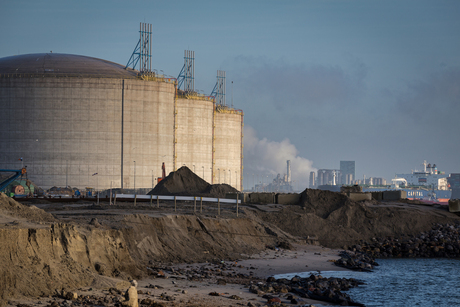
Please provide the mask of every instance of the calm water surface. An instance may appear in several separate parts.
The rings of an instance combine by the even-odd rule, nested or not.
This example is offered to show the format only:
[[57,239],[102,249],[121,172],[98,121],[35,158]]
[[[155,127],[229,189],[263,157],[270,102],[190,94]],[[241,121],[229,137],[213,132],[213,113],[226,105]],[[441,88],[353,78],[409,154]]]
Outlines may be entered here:
[[[376,267],[375,271],[371,273],[347,271],[335,271],[321,272],[322,277],[337,277],[354,278],[364,281],[366,284],[352,289],[347,292],[353,300],[364,304],[367,306],[460,306],[460,260],[456,259],[378,259],[377,261],[380,265]],[[295,274],[304,277],[310,276],[310,271],[305,273],[278,275],[276,277],[292,278]]]

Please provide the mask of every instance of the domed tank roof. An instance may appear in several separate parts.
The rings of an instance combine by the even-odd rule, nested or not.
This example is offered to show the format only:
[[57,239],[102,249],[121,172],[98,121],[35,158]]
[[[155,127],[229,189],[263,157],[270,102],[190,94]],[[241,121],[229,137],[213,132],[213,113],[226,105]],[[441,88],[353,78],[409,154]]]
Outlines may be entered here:
[[138,72],[129,68],[125,69],[122,65],[108,61],[96,58],[78,55],[51,53],[40,53],[36,54],[27,54],[0,58],[0,74],[40,74],[60,76],[79,77],[123,78],[135,78]]

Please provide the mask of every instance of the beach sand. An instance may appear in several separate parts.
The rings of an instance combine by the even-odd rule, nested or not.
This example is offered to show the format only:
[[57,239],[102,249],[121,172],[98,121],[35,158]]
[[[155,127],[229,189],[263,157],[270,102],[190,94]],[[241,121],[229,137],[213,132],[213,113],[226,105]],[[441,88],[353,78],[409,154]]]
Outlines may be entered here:
[[[273,275],[300,272],[337,271],[345,269],[335,266],[330,260],[339,259],[338,250],[331,249],[313,245],[294,245],[292,250],[277,249],[273,250],[269,249],[259,254],[251,255],[248,259],[235,262],[180,264],[170,264],[164,265],[164,276],[158,277],[156,273],[151,277],[138,281],[139,303],[146,299],[150,300],[150,306],[267,306],[267,299],[250,292],[248,286],[249,282],[257,282]],[[67,289],[78,294],[80,300],[87,297],[87,301],[98,301],[104,305],[111,306],[114,297],[120,298],[128,288],[128,284],[124,281],[108,278],[102,278],[103,282],[95,283],[91,286],[78,289]],[[16,306],[20,304],[31,306],[49,306],[54,300],[60,305],[65,304],[65,299],[55,297],[26,298],[10,300],[7,306]],[[204,268],[209,268],[210,275],[199,281],[187,280],[187,272],[195,272]],[[327,303],[299,297],[299,305],[327,306]],[[279,297],[283,303],[289,306],[295,306],[286,298],[289,294],[280,294],[272,296]],[[243,274],[251,279],[225,278],[227,276]],[[117,282],[120,293],[114,295],[113,290],[109,291],[110,287],[117,287]],[[224,265],[226,269],[220,270]],[[213,292],[216,296],[209,295]],[[233,279],[237,283],[231,283]]]
[[[250,302],[256,306],[263,306],[267,304],[267,299],[250,292],[246,285],[228,283],[224,285],[219,285],[214,282],[204,282],[188,281],[182,277],[178,278],[170,274],[167,278],[161,278],[147,279],[139,281],[139,289],[157,297],[164,293],[175,297],[176,306],[187,306],[196,304],[196,306],[247,306]],[[323,271],[341,271],[345,269],[336,266],[330,260],[335,260],[340,258],[337,250],[311,245],[295,245],[293,250],[267,250],[259,254],[253,255],[249,259],[240,261],[232,264],[234,272],[242,274],[250,274],[264,280],[271,275],[304,272],[312,271],[316,273]],[[310,304],[317,306],[327,306],[327,303],[309,299],[301,298],[301,305]],[[178,269],[192,269],[206,266],[206,264],[189,264],[173,266]],[[294,306],[286,298],[288,294],[274,295],[280,297],[281,301],[290,306]],[[146,288],[150,285],[156,285],[164,288],[156,289]],[[209,296],[213,292],[218,292],[220,296]],[[231,299],[232,296],[238,296],[241,300]],[[150,295],[139,295],[141,299]],[[181,291],[186,290],[186,295]]]

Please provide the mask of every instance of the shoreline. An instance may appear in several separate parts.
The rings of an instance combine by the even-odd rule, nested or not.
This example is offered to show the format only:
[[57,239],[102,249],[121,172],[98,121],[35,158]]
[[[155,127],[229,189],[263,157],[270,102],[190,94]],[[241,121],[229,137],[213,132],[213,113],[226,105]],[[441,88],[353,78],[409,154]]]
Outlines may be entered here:
[[[278,249],[268,249],[258,254],[252,255],[247,259],[235,262],[225,261],[218,263],[167,264],[158,264],[155,273],[148,277],[137,281],[138,298],[139,306],[150,305],[143,303],[151,302],[150,306],[203,306],[221,306],[225,307],[236,306],[266,306],[268,300],[249,291],[249,284],[265,281],[270,276],[281,274],[298,273],[312,271],[349,271],[336,265],[328,260],[339,260],[338,250],[314,245],[302,245],[294,244],[292,250]],[[112,302],[114,297],[121,298],[129,287],[129,283],[118,279],[100,276],[96,276],[95,280],[91,286],[66,291],[76,293],[79,299],[107,302],[107,306],[113,306]],[[54,301],[60,305],[73,302],[54,296],[52,297],[26,298],[10,299],[7,306],[15,306],[22,304],[30,306],[43,307],[52,305]],[[334,306],[326,302],[305,298],[299,298],[299,305]],[[287,298],[287,294],[279,294],[281,302],[293,306]],[[206,277],[200,280],[193,276],[207,272]],[[118,289],[116,294],[114,288]],[[209,294],[213,292],[215,296]]]
[[[335,265],[330,261],[339,259],[339,249],[332,249],[320,246],[294,244],[292,250],[278,249],[268,249],[258,254],[252,255],[247,259],[234,262],[222,260],[221,265],[226,265],[234,273],[248,275],[254,277],[253,284],[259,280],[266,281],[268,277],[276,275],[307,272],[338,271],[350,271]],[[173,274],[166,274],[166,278],[147,278],[139,281],[138,290],[150,292],[154,297],[166,293],[175,296],[179,303],[183,303],[187,300],[188,304],[199,304],[196,306],[266,306],[268,300],[249,291],[249,287],[244,284],[219,282],[222,276],[218,275],[206,281],[201,282],[188,280],[184,277]],[[214,267],[219,264],[203,263],[170,265],[179,272],[196,270],[205,267]],[[327,302],[304,298],[297,298],[301,306],[312,304],[316,306],[336,306]],[[293,307],[298,304],[292,304],[286,298],[288,294],[281,294],[276,296],[281,298],[281,302]],[[151,284],[162,287],[162,289],[150,289]],[[209,296],[213,292],[220,296]],[[144,298],[141,294],[140,301]],[[181,293],[184,289],[187,293]],[[170,306],[182,306],[179,304]]]

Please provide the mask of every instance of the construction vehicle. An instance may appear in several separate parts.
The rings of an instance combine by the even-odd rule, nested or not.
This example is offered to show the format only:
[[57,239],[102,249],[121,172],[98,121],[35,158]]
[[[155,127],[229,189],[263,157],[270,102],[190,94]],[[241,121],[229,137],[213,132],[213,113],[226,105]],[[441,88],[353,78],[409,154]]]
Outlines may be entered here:
[[[0,169],[0,173],[13,173],[13,175],[2,180],[0,180],[0,192],[1,192],[9,185],[14,182],[17,178],[21,176],[21,180],[24,175],[27,176],[27,172],[26,167],[22,167],[24,168],[18,170],[4,169]],[[21,189],[16,186],[13,190],[16,191],[17,189],[18,193]],[[24,188],[21,186],[22,187],[22,191],[24,192]]]

